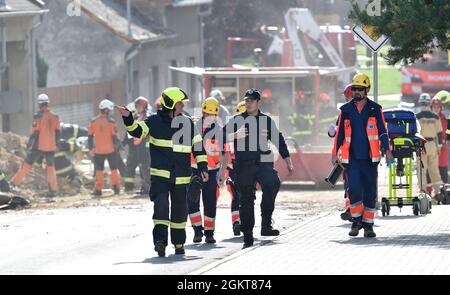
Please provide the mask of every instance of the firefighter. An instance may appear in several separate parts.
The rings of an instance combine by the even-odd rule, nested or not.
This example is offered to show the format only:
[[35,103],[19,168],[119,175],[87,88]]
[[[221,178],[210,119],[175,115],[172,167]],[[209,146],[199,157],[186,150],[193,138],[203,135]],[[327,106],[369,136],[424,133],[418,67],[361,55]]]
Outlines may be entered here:
[[[422,184],[426,184],[426,190],[431,194],[433,188],[435,193],[433,197],[439,204],[440,200],[440,191],[441,179],[439,171],[439,151],[442,145],[442,125],[439,116],[431,111],[431,96],[427,93],[422,93],[419,97],[418,104],[419,102],[420,110],[416,116],[420,129],[420,133],[427,141],[425,144],[425,154],[422,155],[422,160],[424,169],[424,173],[422,173]],[[426,176],[428,172],[431,182],[428,182]]]
[[441,178],[444,184],[448,184],[448,149],[446,135],[443,133],[447,131],[448,125],[447,119],[443,111],[443,101],[439,97],[435,96],[431,102],[431,107],[433,112],[439,116],[442,128],[442,146],[439,152],[439,170]]
[[10,192],[10,186],[3,171],[0,170],[0,192]]
[[311,104],[306,102],[305,97],[302,91],[296,91],[295,98],[295,103],[293,107],[294,110],[292,114],[287,117],[291,126],[291,136],[295,138],[300,142],[305,143],[312,143],[314,132],[314,127],[316,120],[316,115],[315,115]]
[[[219,194],[219,187],[217,181],[217,174],[220,165],[221,149],[219,145],[220,140],[215,137],[215,134],[221,133],[222,125],[218,122],[217,117],[220,103],[215,97],[209,97],[202,103],[202,111],[203,115],[196,125],[197,130],[203,138],[203,144],[207,155],[208,171],[209,178],[208,182],[204,183],[201,192],[204,211],[204,222],[202,227],[202,216],[200,210],[200,198],[190,199],[188,201],[189,217],[194,229],[194,237],[193,242],[198,243],[202,241],[204,229],[205,243],[215,243],[214,235],[217,201]],[[200,176],[200,172],[197,168],[197,163],[192,155],[191,164],[194,175]]]
[[[255,191],[255,182],[259,183],[263,191],[261,206],[261,236],[278,236],[280,232],[272,227],[272,214],[274,210],[275,200],[281,183],[273,165],[273,154],[268,144],[269,139],[278,149],[281,156],[286,162],[289,172],[293,172],[293,168],[288,149],[283,136],[272,119],[259,110],[261,97],[259,90],[249,89],[245,94],[246,111],[234,116],[224,128],[223,140],[233,142],[233,148],[236,157],[234,163],[238,189],[241,194],[240,207],[241,230],[244,235],[244,248],[252,246],[254,241],[253,234],[253,229],[255,221],[254,211]],[[222,184],[225,179],[225,172],[231,152],[225,152],[219,173],[219,180]]]
[[104,167],[105,161],[107,158],[110,169],[110,182],[116,195],[120,193],[120,177],[118,167],[118,158],[116,154],[117,147],[120,143],[118,138],[117,127],[114,119],[112,118],[111,113],[114,108],[114,103],[107,99],[103,99],[99,104],[99,108],[100,112],[91,122],[88,129],[88,147],[94,160],[95,179],[94,191],[91,193],[95,196],[101,196],[104,183]]
[[[138,195],[148,195],[150,187],[150,156],[148,146],[148,139],[134,138],[126,133],[124,139],[124,143],[129,147],[126,165],[126,173],[124,178],[125,186],[125,190],[129,191],[134,189],[135,173],[136,169],[139,165],[139,169],[141,180],[141,187]],[[134,118],[137,122],[144,121],[148,116],[148,109],[149,105],[148,100],[144,97],[139,97],[135,99],[134,103],[136,111]]]
[[278,105],[274,102],[272,90],[269,88],[264,88],[261,94],[262,98],[261,111],[269,115],[279,115]]
[[[149,136],[151,163],[150,173],[151,177],[150,198],[154,203],[154,212],[153,219],[154,223],[153,238],[155,249],[159,256],[165,256],[165,249],[168,243],[168,229],[170,226],[171,240],[175,247],[175,254],[185,254],[184,245],[186,238],[185,228],[188,215],[187,198],[187,189],[191,182],[192,170],[190,166],[190,153],[194,154],[203,182],[208,182],[207,157],[202,142],[202,137],[196,130],[192,121],[189,117],[182,115],[184,104],[188,97],[184,91],[177,87],[169,87],[163,91],[161,101],[162,107],[153,115],[149,117],[143,122],[134,120],[131,112],[124,107],[116,107],[121,114],[128,133],[134,137],[143,138]],[[169,205],[169,194],[170,196],[170,208]]]
[[23,165],[20,170],[16,173],[12,179],[12,183],[15,187],[19,186],[23,179],[31,169],[33,163],[42,156],[45,157],[47,168],[47,179],[49,186],[49,197],[55,197],[58,190],[58,186],[56,177],[55,162],[54,154],[57,148],[57,144],[59,140],[60,132],[60,120],[58,116],[50,111],[48,106],[50,101],[48,96],[44,94],[39,95],[37,100],[39,111],[34,116],[32,131],[28,144],[29,151]]
[[75,153],[78,149],[76,144],[76,140],[80,137],[88,137],[88,132],[87,128],[79,126],[78,124],[61,123],[60,128],[60,140],[58,145],[60,150],[71,154]]
[[338,152],[340,151],[341,162],[346,170],[348,181],[348,192],[350,200],[350,211],[353,219],[351,228],[349,236],[358,236],[360,228],[364,228],[364,237],[376,237],[373,226],[377,196],[377,169],[383,152],[386,152],[386,160],[389,164],[393,159],[389,144],[387,131],[381,106],[369,99],[367,95],[370,90],[370,81],[367,75],[359,73],[353,77],[352,84],[353,99],[340,108],[341,112],[339,116],[338,130],[336,135],[332,152],[332,164],[338,161]]
[[[352,221],[352,217],[350,211],[350,200],[348,196],[348,186],[347,175],[345,170],[345,168],[343,172],[344,190],[344,207],[345,211],[340,215],[341,219],[345,221]],[[345,88],[343,93],[344,95],[345,102],[349,102],[353,97],[353,93],[351,89],[352,88],[352,84],[348,84]],[[329,137],[334,138],[335,137],[338,125],[338,121],[337,120],[335,125],[331,125],[329,126],[328,135]]]
[[219,101],[220,105],[219,113],[218,115],[220,119],[220,123],[223,125],[225,125],[228,121],[230,116],[230,112],[228,110],[225,106],[226,101],[225,97],[222,92],[218,89],[213,89],[210,93],[209,97],[213,97],[215,98]]

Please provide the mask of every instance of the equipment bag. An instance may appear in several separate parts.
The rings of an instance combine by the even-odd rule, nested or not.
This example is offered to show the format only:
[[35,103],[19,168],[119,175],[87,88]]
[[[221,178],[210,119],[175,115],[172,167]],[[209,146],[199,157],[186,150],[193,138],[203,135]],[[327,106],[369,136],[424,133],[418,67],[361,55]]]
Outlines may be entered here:
[[416,118],[415,114],[411,111],[403,109],[395,109],[389,110],[383,112],[387,126],[389,137],[393,138],[401,136],[414,136],[417,132],[417,125]]

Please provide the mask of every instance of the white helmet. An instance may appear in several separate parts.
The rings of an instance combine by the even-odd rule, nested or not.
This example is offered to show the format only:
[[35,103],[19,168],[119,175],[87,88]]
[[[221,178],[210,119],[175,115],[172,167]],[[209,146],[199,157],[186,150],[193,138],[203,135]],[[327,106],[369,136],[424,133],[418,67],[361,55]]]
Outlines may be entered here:
[[101,101],[99,105],[99,109],[101,109],[99,110],[108,109],[112,111],[114,108],[114,103],[111,101],[107,99],[105,99]]
[[420,105],[430,105],[431,103],[431,98],[430,94],[426,93],[421,93],[419,97],[418,102]]
[[219,101],[223,101],[225,98],[222,92],[218,89],[215,89],[210,92],[210,97],[213,97],[219,100]]
[[48,95],[44,94],[40,94],[38,97],[37,102],[39,104],[45,103],[49,103],[50,101]]

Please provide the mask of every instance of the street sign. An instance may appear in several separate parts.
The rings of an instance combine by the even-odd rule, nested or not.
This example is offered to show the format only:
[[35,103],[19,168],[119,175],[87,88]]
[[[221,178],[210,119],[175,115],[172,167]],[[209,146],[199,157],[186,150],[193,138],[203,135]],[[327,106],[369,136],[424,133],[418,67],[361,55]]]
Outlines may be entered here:
[[377,52],[385,43],[388,39],[384,34],[380,36],[376,34],[373,26],[367,25],[363,27],[357,26],[353,26],[352,30],[359,40],[372,50],[373,52]]

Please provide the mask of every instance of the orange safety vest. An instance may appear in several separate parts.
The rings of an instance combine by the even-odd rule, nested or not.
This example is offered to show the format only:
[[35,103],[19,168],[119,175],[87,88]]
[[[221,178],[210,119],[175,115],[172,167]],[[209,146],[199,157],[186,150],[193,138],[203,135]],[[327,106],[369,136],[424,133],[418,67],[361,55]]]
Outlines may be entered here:
[[[366,127],[366,132],[368,137],[370,148],[370,157],[373,162],[380,162],[381,159],[380,142],[378,134],[377,119],[374,117],[369,117]],[[341,148],[341,153],[342,163],[348,164],[350,157],[351,135],[352,133],[350,120],[345,118],[344,123],[344,130],[345,138],[343,144]]]
[[[204,147],[206,152],[208,164],[208,170],[220,169],[220,161],[221,151],[217,140],[213,139],[206,139],[208,140],[204,140]],[[191,167],[193,168],[197,168],[197,163],[191,152]]]

